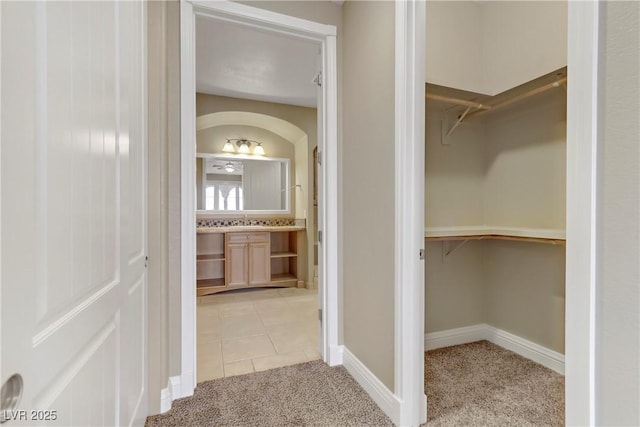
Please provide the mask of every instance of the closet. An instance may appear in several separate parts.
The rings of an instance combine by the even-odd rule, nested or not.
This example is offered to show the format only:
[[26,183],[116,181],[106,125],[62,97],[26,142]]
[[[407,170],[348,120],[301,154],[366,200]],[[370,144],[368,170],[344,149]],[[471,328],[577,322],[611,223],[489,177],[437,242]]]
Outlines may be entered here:
[[427,252],[425,270],[425,344],[426,350],[484,339],[488,339],[560,372],[564,369],[564,336],[566,157],[566,88],[570,78],[566,65],[567,2],[437,2],[427,2],[427,47],[425,197],[425,242]]

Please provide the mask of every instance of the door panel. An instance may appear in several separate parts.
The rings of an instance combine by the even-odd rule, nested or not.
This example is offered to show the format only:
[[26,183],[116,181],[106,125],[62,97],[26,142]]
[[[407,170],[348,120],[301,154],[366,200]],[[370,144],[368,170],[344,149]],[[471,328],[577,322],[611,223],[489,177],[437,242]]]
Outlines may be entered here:
[[270,245],[269,241],[264,243],[249,243],[249,285],[259,285],[269,283],[271,279],[270,274],[270,267],[271,263],[270,258]]
[[246,286],[248,283],[248,243],[227,243],[225,254],[226,261],[225,262],[226,269],[225,276],[227,286]]
[[19,409],[56,411],[56,422],[40,422],[53,425],[126,425],[143,423],[147,412],[145,388],[146,378],[146,193],[145,6],[136,2],[4,2],[0,4],[1,32],[1,190],[1,298],[2,320],[0,381],[17,372],[24,377],[24,393]]

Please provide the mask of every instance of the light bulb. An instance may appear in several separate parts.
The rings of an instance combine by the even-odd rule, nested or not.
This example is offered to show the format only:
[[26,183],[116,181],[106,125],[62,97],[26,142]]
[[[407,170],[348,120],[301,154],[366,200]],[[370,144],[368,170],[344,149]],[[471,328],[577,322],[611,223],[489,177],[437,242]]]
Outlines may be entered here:
[[244,154],[248,154],[249,152],[249,143],[245,141],[242,141],[240,145],[238,151],[239,153]]
[[234,171],[235,169],[232,163],[230,162],[229,162],[225,164],[225,171],[229,173],[235,172]]
[[230,153],[234,153],[235,151],[235,149],[233,145],[230,141],[231,140],[227,140],[222,150],[224,152]]
[[261,156],[265,155],[265,152],[261,144],[262,143],[257,143],[256,147],[254,148],[253,153],[255,155],[261,155]]

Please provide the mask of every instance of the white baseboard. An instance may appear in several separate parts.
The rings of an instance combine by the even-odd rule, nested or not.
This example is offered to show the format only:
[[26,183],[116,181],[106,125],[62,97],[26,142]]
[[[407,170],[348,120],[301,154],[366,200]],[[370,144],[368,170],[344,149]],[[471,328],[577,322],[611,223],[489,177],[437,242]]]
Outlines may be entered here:
[[343,353],[343,365],[351,375],[369,395],[390,419],[397,425],[399,425],[401,403],[390,389],[386,387],[362,362],[345,347]]
[[546,367],[564,375],[565,367],[565,356],[559,353],[535,343],[505,331],[486,325],[488,333],[488,340],[493,343],[516,353],[524,357],[534,361]]
[[487,325],[483,324],[482,324],[430,333],[426,334],[424,344],[425,351],[430,350],[473,342],[487,339]]
[[337,366],[343,364],[344,350],[344,345],[338,345],[336,346],[329,346],[329,355],[327,363],[330,366]]
[[486,324],[480,324],[471,326],[453,329],[426,334],[424,343],[425,351],[445,347],[473,342],[483,340],[487,340],[564,375],[565,365],[565,359],[564,355],[513,334],[499,329]]
[[183,397],[181,390],[181,376],[175,376],[168,379],[167,387],[161,390],[160,412],[165,413],[171,409],[173,400]]

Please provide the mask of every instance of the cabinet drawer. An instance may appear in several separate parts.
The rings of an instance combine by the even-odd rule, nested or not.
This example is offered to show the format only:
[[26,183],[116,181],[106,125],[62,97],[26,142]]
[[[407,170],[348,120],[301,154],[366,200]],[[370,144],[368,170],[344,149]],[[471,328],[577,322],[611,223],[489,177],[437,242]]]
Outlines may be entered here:
[[269,241],[269,232],[233,232],[226,235],[228,243],[241,243],[246,242],[250,243],[257,242],[261,243]]

